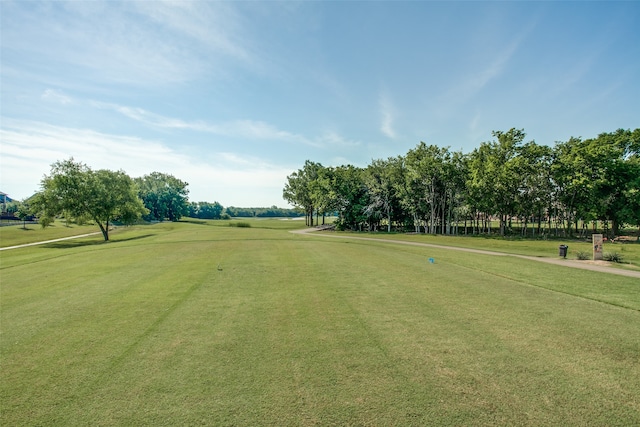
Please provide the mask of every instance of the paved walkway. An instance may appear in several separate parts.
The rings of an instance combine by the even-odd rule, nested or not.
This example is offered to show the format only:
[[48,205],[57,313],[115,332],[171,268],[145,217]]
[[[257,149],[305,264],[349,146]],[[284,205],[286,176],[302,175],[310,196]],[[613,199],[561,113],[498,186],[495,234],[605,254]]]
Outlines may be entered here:
[[[324,237],[372,241],[387,243],[436,248],[496,256],[510,256],[524,259],[569,267],[630,277],[640,278],[640,271],[629,270],[603,265],[590,264],[589,261],[581,261],[558,258],[547,258],[513,254],[483,250],[468,248],[438,245],[427,243],[414,242],[376,238],[339,235],[328,233],[318,233],[314,235],[320,235]],[[291,231],[292,233],[299,234],[313,235],[319,229],[313,228],[307,228],[307,229]]]
[[15,249],[26,247],[39,245],[68,240],[86,237],[98,234],[101,234],[100,230],[99,232],[96,232],[79,235],[49,240],[24,244],[14,246],[4,247],[0,248],[0,251]]

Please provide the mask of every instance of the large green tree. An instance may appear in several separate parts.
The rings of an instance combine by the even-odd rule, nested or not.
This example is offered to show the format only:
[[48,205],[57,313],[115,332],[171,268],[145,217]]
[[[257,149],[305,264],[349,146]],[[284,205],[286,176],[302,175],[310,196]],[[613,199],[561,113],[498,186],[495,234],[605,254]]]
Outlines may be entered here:
[[392,217],[399,205],[396,188],[394,184],[400,175],[400,166],[401,160],[398,158],[389,158],[386,160],[373,160],[364,173],[365,184],[368,190],[370,202],[365,211],[374,217],[384,217],[387,221],[387,231],[391,232]]
[[408,187],[411,188],[412,196],[418,198],[417,202],[424,207],[415,209],[425,218],[428,232],[435,234],[438,222],[439,214],[439,210],[444,204],[444,186],[445,164],[450,161],[450,153],[448,148],[443,148],[433,145],[426,145],[423,141],[417,146],[408,152],[406,157],[407,173],[405,176],[409,181]]
[[55,216],[64,213],[75,218],[90,218],[97,224],[101,231],[105,241],[109,241],[109,229],[114,220],[126,223],[132,223],[148,212],[137,194],[137,188],[133,180],[122,171],[98,170],[94,171],[86,165],[71,158],[53,164],[49,175],[44,177],[41,182],[41,191],[33,200],[34,206],[41,216],[41,224],[45,226],[49,225]]
[[552,165],[553,177],[558,189],[558,201],[563,209],[567,224],[567,231],[570,232],[570,223],[574,225],[577,232],[579,220],[588,221],[595,220],[610,221],[612,234],[617,236],[621,223],[636,223],[638,202],[636,196],[640,190],[638,186],[638,168],[637,163],[640,141],[640,130],[629,131],[620,129],[614,132],[601,134],[596,138],[587,139],[573,138],[566,142],[558,143],[554,150],[554,159]]
[[553,187],[551,175],[552,148],[539,145],[532,141],[520,147],[518,156],[513,161],[513,166],[518,177],[518,189],[515,195],[516,209],[518,216],[524,220],[524,226],[521,234],[526,235],[530,218],[537,222],[537,233],[541,234],[543,216],[552,203]]
[[336,222],[336,226],[340,229],[363,230],[368,219],[365,209],[370,203],[369,195],[364,180],[364,170],[351,165],[347,165],[334,168],[330,185],[332,196],[338,216]]
[[139,195],[149,212],[146,219],[162,221],[166,219],[173,221],[177,221],[183,216],[189,214],[189,208],[187,183],[169,174],[157,172],[153,172],[140,178],[135,178],[139,188]]
[[304,210],[306,218],[306,225],[313,226],[313,215],[319,196],[318,188],[315,184],[318,178],[318,173],[323,167],[321,164],[307,160],[303,168],[295,172],[288,176],[283,191],[283,198],[292,205]]
[[221,219],[224,209],[224,207],[218,202],[211,203],[207,202],[191,202],[189,205],[189,209],[188,216],[193,218],[208,219]]
[[633,131],[620,129],[611,133],[602,133],[594,140],[588,140],[594,156],[593,163],[598,172],[595,191],[595,209],[600,220],[611,220],[611,231],[614,236],[618,235],[620,226],[625,222],[637,224],[638,213],[633,214],[634,208],[639,205],[638,197],[640,180],[638,164],[638,160],[640,141],[640,129]]

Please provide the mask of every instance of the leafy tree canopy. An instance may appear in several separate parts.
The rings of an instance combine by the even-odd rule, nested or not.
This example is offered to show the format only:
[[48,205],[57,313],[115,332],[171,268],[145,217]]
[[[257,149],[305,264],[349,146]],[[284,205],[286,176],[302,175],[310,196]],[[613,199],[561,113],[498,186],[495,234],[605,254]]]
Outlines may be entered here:
[[139,195],[149,212],[144,219],[162,221],[166,219],[173,221],[177,221],[183,216],[189,214],[189,208],[187,183],[169,174],[154,172],[140,178],[136,178],[136,182],[139,188]]
[[95,171],[82,163],[71,158],[67,160],[57,162],[52,165],[50,175],[44,177],[41,182],[41,192],[32,198],[33,210],[40,213],[42,226],[46,226],[52,223],[54,216],[64,213],[75,218],[90,218],[99,226],[105,241],[109,241],[109,226],[114,221],[119,221],[125,223],[132,223],[148,212],[137,194],[137,187],[131,178],[122,171],[99,170]]

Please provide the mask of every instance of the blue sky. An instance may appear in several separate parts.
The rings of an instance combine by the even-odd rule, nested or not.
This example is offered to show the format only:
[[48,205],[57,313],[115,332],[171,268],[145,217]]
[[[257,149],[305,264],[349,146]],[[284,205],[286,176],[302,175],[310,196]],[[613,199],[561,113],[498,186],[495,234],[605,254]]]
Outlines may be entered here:
[[528,139],[544,144],[640,126],[640,2],[162,2],[158,1],[122,2],[42,2],[1,1],[0,190],[19,200],[31,196],[54,161],[72,157],[96,169],[123,170],[135,178],[155,171],[169,173],[189,183],[190,201],[217,201],[226,206],[288,206],[281,196],[286,177],[309,159],[330,167],[348,164],[365,167],[374,159],[403,155],[421,141],[466,152],[491,139],[491,131],[524,128]]

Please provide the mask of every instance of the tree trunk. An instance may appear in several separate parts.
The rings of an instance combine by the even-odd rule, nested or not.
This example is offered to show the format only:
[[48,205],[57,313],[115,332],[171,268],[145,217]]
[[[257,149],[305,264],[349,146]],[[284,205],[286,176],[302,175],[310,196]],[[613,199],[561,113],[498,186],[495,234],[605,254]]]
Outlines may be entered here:
[[104,240],[105,241],[109,241],[109,222],[107,219],[106,224],[106,228],[99,220],[95,219],[94,219],[98,225],[102,233]]
[[541,231],[542,215],[542,213],[541,209],[538,213],[537,229],[538,235],[539,235]]
[[613,219],[612,220],[612,237],[616,238],[615,237],[619,234],[619,224],[617,220]]

